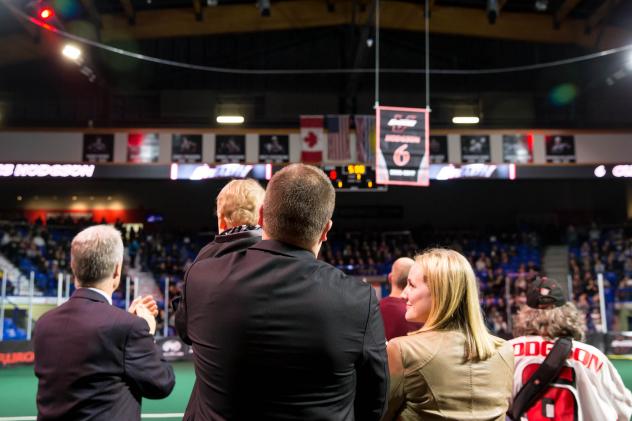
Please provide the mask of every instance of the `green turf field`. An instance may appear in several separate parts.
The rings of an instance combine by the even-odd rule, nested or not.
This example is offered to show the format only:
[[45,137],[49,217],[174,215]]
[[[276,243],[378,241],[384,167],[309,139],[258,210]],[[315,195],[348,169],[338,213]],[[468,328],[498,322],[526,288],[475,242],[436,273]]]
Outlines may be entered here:
[[[36,411],[35,400],[37,383],[32,366],[23,366],[0,370],[0,421],[14,420],[19,421],[35,420]],[[176,375],[176,387],[170,396],[166,399],[157,401],[144,399],[142,406],[142,419],[181,420],[184,411],[194,382],[194,372],[192,362],[179,362],[173,364]],[[613,360],[627,387],[632,390],[632,361],[626,360]]]

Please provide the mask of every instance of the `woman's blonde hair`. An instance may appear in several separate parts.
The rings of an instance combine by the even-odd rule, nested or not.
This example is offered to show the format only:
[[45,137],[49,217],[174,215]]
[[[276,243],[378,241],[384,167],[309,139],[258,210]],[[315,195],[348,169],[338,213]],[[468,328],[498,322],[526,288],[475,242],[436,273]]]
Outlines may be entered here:
[[243,180],[234,180],[228,183],[220,192],[216,199],[217,215],[223,217],[229,223],[229,227],[233,227],[246,224],[251,225],[256,225],[259,218],[259,210],[263,202],[265,191],[258,182],[252,179],[245,179]]
[[576,340],[580,341],[584,341],[586,327],[585,316],[573,303],[568,302],[561,306],[549,309],[534,309],[525,305],[520,310],[514,319],[514,324],[513,333],[515,337],[521,336],[536,335],[544,337],[553,340],[560,337],[571,337]]
[[496,349],[503,341],[491,335],[485,325],[479,301],[476,277],[470,264],[464,256],[453,250],[436,248],[428,250],[415,257],[416,264],[420,264],[425,281],[430,289],[432,300],[429,316],[421,331],[438,330],[457,330],[462,332],[466,338],[465,359],[470,360],[486,360],[494,354]]

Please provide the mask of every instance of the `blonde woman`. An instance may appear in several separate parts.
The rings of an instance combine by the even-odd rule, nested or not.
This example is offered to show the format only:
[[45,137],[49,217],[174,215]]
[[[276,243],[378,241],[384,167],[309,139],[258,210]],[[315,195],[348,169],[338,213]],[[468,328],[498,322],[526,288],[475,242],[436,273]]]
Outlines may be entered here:
[[511,396],[514,365],[512,348],[508,343],[491,335],[484,324],[479,301],[475,275],[467,259],[456,251],[444,249],[431,249],[417,256],[408,278],[408,283],[403,293],[407,305],[406,320],[425,324],[421,329],[390,341],[387,348],[391,383],[388,406],[384,420],[504,420]]

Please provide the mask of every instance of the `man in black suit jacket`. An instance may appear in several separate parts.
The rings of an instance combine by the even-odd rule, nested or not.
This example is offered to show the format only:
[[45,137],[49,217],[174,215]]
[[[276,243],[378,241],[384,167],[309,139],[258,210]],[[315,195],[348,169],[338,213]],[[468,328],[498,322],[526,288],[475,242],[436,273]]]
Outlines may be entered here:
[[199,260],[190,268],[187,281],[187,327],[194,351],[196,380],[184,420],[380,420],[386,400],[388,374],[383,326],[377,299],[371,285],[350,278],[335,268],[315,258],[331,227],[335,196],[331,183],[320,169],[295,163],[276,173],[268,185],[262,210],[263,240],[247,249],[218,257]]
[[[196,257],[194,263],[202,259],[221,256],[230,253],[246,249],[261,240],[262,232],[261,227],[257,225],[260,209],[262,205],[265,191],[257,181],[253,179],[233,180],[224,186],[216,198],[218,233],[212,241],[202,248]],[[175,316],[176,331],[184,342],[191,345],[190,339],[187,332],[186,309],[186,282],[189,272],[187,267],[181,296],[174,298],[173,304],[176,309]]]
[[158,399],[168,396],[176,383],[172,368],[160,358],[160,353],[153,340],[156,324],[153,313],[157,308],[152,298],[134,300],[129,313],[111,305],[111,294],[119,286],[123,256],[123,245],[119,231],[102,224],[85,229],[73,239],[71,249],[71,265],[78,288],[67,302],[42,316],[36,324],[34,333],[35,373],[39,380],[37,396],[38,420],[94,420],[115,421],[140,420],[141,397]]

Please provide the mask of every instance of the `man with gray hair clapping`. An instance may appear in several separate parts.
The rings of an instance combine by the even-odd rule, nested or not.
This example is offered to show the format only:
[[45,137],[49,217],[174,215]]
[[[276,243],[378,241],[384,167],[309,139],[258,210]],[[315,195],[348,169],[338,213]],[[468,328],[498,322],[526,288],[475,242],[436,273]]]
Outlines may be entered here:
[[119,231],[105,224],[86,228],[74,237],[71,247],[71,265],[77,289],[67,302],[43,315],[37,322],[34,333],[35,373],[39,380],[37,398],[38,420],[140,420],[141,397],[159,399],[168,396],[176,383],[172,368],[160,358],[160,353],[154,342],[156,304],[151,296],[135,299],[128,312],[112,306],[112,294],[120,283],[123,260],[123,244]]

